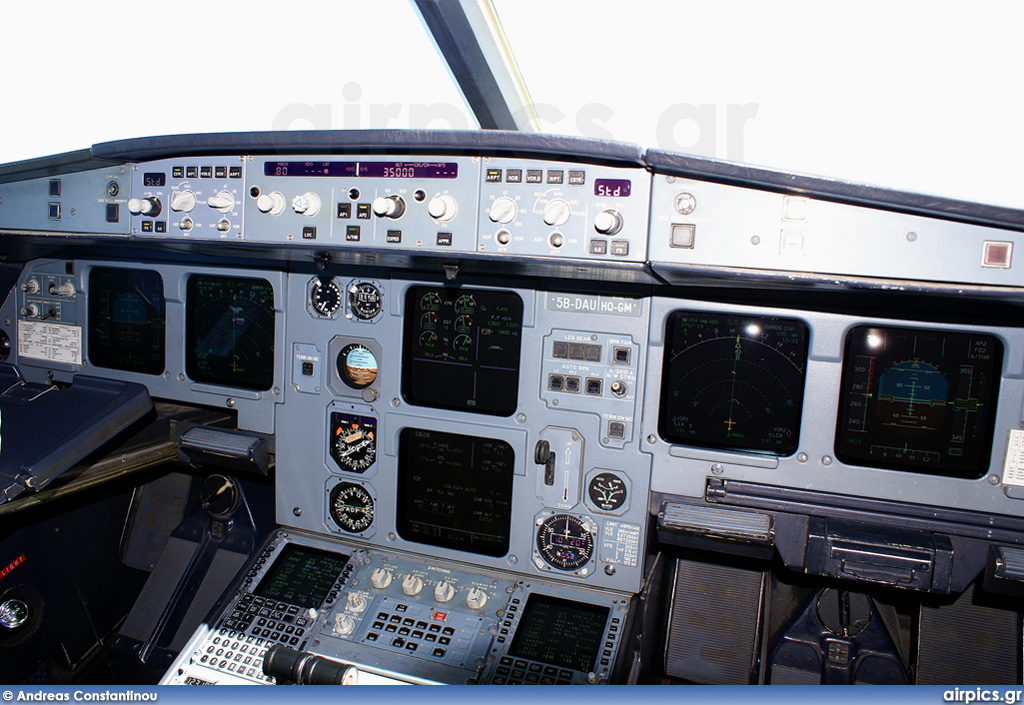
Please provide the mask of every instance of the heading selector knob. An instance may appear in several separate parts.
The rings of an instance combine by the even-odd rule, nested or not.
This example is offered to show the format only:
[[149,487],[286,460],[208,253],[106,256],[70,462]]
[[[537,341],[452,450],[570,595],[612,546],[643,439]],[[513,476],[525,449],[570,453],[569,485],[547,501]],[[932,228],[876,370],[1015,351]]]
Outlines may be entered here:
[[193,191],[189,190],[174,192],[171,197],[170,206],[173,211],[180,212],[189,212],[193,210],[197,204],[197,196]]
[[285,197],[282,193],[274,191],[268,194],[261,194],[258,198],[256,202],[257,207],[260,212],[269,214],[273,216],[279,216],[284,212],[286,205]]
[[457,202],[452,196],[446,195],[436,196],[430,200],[427,207],[429,215],[433,218],[440,221],[447,222],[451,221],[457,213]]
[[318,214],[321,204],[319,197],[315,192],[307,192],[303,194],[295,197],[292,201],[292,208],[298,214],[313,217]]
[[379,217],[384,217],[392,219],[396,219],[400,217],[404,214],[406,207],[404,199],[398,195],[392,195],[385,197],[376,196],[371,205],[373,212]]
[[612,235],[616,234],[621,230],[623,221],[621,216],[616,210],[605,210],[595,216],[594,227],[597,232],[606,235]]
[[129,211],[132,215],[142,215],[155,218],[160,214],[162,207],[160,200],[156,197],[149,197],[144,199],[130,199],[127,204]]
[[543,218],[545,223],[550,226],[560,226],[565,224],[568,220],[571,214],[571,209],[568,203],[561,199],[554,199],[546,204],[543,211]]
[[518,208],[516,202],[508,197],[504,196],[496,199],[491,205],[489,212],[489,217],[491,221],[496,223],[507,224],[513,221],[516,217],[518,213]]
[[223,213],[228,213],[234,208],[235,202],[234,196],[230,191],[223,190],[218,193],[207,198],[207,205]]

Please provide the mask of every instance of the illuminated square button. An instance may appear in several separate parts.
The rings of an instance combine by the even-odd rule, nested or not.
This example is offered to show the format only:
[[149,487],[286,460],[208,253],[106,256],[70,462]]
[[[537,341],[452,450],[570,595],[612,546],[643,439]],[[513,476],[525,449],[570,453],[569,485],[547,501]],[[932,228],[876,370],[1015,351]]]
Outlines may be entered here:
[[782,230],[780,238],[780,254],[785,255],[798,255],[803,254],[804,246],[804,233],[800,231]]
[[695,225],[691,224],[672,224],[671,229],[671,233],[670,246],[674,248],[692,249],[694,247],[695,229]]
[[1012,250],[1012,242],[1001,242],[985,241],[983,244],[983,254],[981,266],[992,268],[1010,268],[1011,264]]
[[782,219],[786,221],[795,221],[802,222],[808,220],[808,215],[809,199],[800,197],[784,197],[783,202],[783,212]]

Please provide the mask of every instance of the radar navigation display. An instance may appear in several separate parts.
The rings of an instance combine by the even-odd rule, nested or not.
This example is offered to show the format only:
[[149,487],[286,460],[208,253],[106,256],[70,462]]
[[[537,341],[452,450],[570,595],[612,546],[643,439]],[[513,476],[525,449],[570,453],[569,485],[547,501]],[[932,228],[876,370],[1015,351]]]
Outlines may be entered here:
[[989,465],[1003,351],[1001,341],[989,335],[945,332],[935,330],[863,326],[852,329],[847,335],[835,453],[844,463],[973,479],[985,475]]
[[673,443],[727,450],[750,450],[784,456],[793,454],[798,446],[808,346],[808,327],[800,320],[675,311],[668,317],[659,420],[659,432],[663,439]]

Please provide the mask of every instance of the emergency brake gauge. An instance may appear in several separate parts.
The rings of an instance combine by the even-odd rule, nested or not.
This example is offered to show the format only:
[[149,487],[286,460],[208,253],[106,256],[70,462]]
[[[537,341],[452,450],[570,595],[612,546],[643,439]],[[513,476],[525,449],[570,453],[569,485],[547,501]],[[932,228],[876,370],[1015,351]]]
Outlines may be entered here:
[[574,571],[586,565],[593,555],[595,528],[590,520],[567,514],[555,514],[542,521],[538,528],[536,542],[537,548],[543,560],[555,568],[564,571]]
[[383,310],[383,296],[379,288],[370,282],[355,282],[348,289],[348,296],[349,316],[364,321],[373,321]]
[[310,307],[320,316],[329,318],[334,316],[340,308],[342,300],[341,290],[334,280],[326,277],[318,277],[313,280],[310,292]]
[[361,473],[373,465],[376,457],[376,439],[377,421],[374,417],[333,412],[331,416],[331,425],[329,442],[331,456],[342,471]]
[[627,496],[627,490],[625,482],[616,474],[608,472],[603,472],[593,477],[588,486],[588,494],[592,504],[597,508],[604,511],[615,511],[623,505]]
[[329,509],[331,517],[340,528],[351,533],[360,533],[365,531],[372,525],[374,516],[374,502],[372,497],[365,487],[356,483],[342,482],[335,486],[331,491],[329,501]]

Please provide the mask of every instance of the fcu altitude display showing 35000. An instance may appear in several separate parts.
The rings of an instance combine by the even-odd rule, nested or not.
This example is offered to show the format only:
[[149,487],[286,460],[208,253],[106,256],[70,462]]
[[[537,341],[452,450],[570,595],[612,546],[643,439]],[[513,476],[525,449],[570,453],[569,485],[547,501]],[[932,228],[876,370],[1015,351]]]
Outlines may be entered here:
[[798,446],[808,346],[808,328],[802,321],[791,319],[675,311],[668,317],[659,424],[660,435],[669,442],[728,450],[734,449],[766,452],[782,456],[791,455]]
[[974,479],[986,474],[989,464],[1003,350],[1001,342],[993,336],[918,329],[865,326],[852,329],[847,335],[835,453],[845,463]]

